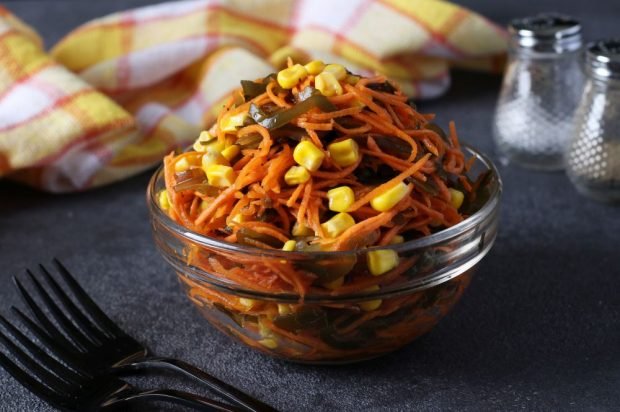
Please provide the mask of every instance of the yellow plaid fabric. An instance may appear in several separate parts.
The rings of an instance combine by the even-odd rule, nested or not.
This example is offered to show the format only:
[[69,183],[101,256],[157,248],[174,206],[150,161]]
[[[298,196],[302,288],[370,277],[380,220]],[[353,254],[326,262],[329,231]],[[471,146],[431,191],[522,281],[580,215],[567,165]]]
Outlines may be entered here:
[[288,55],[301,62],[312,59],[343,63],[353,71],[363,74],[381,72],[397,80],[408,94],[421,98],[438,96],[448,87],[450,64],[491,70],[500,66],[506,45],[506,37],[503,31],[482,17],[453,4],[437,0],[298,0],[202,0],[167,3],[118,13],[89,22],[68,35],[47,54],[35,32],[5,9],[0,8],[0,176],[8,175],[49,191],[60,192],[85,189],[115,181],[152,167],[169,151],[187,145],[212,121],[224,96],[239,84],[239,79],[256,79],[282,67]]

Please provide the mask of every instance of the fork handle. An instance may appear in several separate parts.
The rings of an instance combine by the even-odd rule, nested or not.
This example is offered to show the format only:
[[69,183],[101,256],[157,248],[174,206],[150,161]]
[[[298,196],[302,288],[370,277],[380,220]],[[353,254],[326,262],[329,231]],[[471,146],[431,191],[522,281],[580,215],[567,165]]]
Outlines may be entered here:
[[171,370],[182,373],[204,384],[222,396],[242,406],[247,410],[253,412],[277,412],[277,410],[234,387],[205,372],[190,364],[178,359],[162,357],[150,357],[123,366],[123,369],[127,368],[131,369],[158,368]]
[[199,411],[212,412],[241,412],[238,408],[213,400],[197,395],[181,391],[169,389],[156,389],[146,391],[125,393],[121,392],[116,396],[106,401],[102,408],[103,410],[114,409],[124,404],[150,400],[155,401],[163,401],[182,405],[190,407]]

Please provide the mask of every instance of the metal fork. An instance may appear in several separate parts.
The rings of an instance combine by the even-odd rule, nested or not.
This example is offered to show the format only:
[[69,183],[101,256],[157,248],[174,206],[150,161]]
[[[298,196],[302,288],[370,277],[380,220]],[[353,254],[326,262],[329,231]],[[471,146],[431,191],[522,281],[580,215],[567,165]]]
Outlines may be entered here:
[[170,358],[153,356],[146,347],[130,336],[117,325],[102,311],[82,288],[62,263],[54,258],[54,263],[68,288],[76,298],[83,310],[77,306],[43,265],[39,265],[42,275],[64,308],[65,312],[57,305],[50,295],[30,270],[26,271],[44,304],[65,334],[60,331],[37,304],[16,276],[13,279],[22,297],[38,321],[41,327],[27,317],[16,308],[12,308],[25,324],[47,347],[77,370],[93,375],[100,374],[125,374],[145,369],[156,368],[171,370],[182,373],[206,385],[217,393],[249,411],[258,412],[275,412],[275,409],[232,386],[181,360]]
[[93,375],[71,369],[48,354],[2,316],[0,316],[0,321],[10,336],[0,331],[0,340],[8,351],[19,363],[21,367],[0,352],[0,365],[24,386],[36,395],[55,407],[67,411],[93,411],[108,410],[139,401],[152,400],[165,401],[192,407],[198,410],[209,411],[238,412],[240,409],[190,393],[166,389],[140,391],[124,381],[110,375]]

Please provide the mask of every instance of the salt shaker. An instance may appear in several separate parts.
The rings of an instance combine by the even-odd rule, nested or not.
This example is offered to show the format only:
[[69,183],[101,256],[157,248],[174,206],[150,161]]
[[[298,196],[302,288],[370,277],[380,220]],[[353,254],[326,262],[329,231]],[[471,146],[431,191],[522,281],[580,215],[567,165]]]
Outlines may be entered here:
[[502,164],[514,163],[530,168],[542,170],[562,170],[564,161],[563,156],[570,139],[573,116],[583,90],[584,77],[580,65],[580,53],[582,44],[580,23],[571,17],[555,14],[542,14],[537,16],[513,20],[508,27],[511,37],[508,63],[494,119],[494,139]]
[[585,69],[587,80],[584,93],[575,117],[575,126],[572,139],[566,155],[566,167],[569,178],[581,193],[600,200],[620,203],[620,40],[606,40],[592,43],[588,45],[585,58]]

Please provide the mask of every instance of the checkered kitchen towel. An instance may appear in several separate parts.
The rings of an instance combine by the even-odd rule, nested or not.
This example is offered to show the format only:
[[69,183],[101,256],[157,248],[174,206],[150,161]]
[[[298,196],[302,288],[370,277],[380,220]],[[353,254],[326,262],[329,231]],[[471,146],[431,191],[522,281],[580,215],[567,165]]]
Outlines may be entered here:
[[114,14],[90,22],[74,30],[47,54],[37,34],[7,10],[0,7],[0,173],[49,191],[60,192],[80,190],[113,182],[152,167],[170,150],[188,145],[214,118],[219,103],[230,90],[238,86],[240,79],[256,79],[282,67],[288,55],[301,62],[311,58],[343,63],[353,71],[365,74],[377,71],[396,79],[410,96],[435,97],[448,88],[450,64],[486,69],[500,65],[507,40],[502,30],[480,16],[453,4],[437,0],[202,0],[167,3]]

